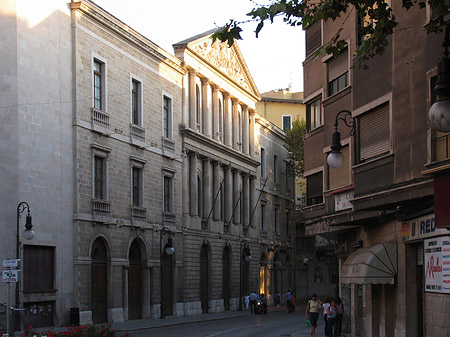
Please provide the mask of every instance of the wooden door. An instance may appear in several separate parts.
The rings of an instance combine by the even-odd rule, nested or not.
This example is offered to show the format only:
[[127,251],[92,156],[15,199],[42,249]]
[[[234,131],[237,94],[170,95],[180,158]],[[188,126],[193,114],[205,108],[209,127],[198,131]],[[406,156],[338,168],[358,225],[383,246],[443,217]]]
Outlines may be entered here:
[[107,322],[107,262],[106,247],[101,239],[97,239],[94,243],[92,248],[91,255],[92,262],[91,267],[91,301],[92,319],[94,324],[104,323]]
[[141,256],[140,249],[138,244],[135,240],[130,247],[129,256],[128,284],[128,318],[129,320],[142,318],[141,301]]
[[205,245],[204,244],[201,250],[200,263],[200,293],[201,301],[202,313],[207,313],[208,311],[208,299],[209,301],[208,295],[209,291],[208,276],[208,253],[207,249]]

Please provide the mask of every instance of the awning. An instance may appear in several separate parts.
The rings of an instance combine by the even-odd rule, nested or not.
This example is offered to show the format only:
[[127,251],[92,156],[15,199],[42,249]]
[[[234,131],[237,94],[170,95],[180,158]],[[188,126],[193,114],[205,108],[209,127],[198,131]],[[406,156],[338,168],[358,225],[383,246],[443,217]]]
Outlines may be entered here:
[[368,248],[363,248],[359,249],[350,255],[342,266],[340,277],[341,283],[346,284],[394,284],[395,277],[397,273],[397,243],[394,241],[381,244],[378,244]]

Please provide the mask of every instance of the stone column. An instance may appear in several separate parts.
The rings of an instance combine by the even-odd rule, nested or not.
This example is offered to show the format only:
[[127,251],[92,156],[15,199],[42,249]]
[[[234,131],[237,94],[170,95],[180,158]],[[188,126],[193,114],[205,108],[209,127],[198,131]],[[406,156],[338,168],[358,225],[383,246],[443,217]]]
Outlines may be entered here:
[[249,154],[249,114],[248,107],[244,105],[243,109],[242,118],[244,120],[240,121],[242,122],[242,152],[247,155]]
[[241,197],[243,204],[243,226],[246,227],[249,225],[250,213],[251,212],[250,207],[250,186],[249,175],[247,174],[243,174],[242,177],[243,183],[242,181],[243,186],[242,191],[243,189],[242,197]]
[[239,150],[239,144],[238,144],[240,139],[239,135],[239,131],[238,104],[238,100],[234,98],[232,98],[232,134],[233,132],[232,139],[232,147],[237,150]]
[[224,112],[224,141],[225,145],[230,146],[232,146],[232,115],[230,98],[228,93],[224,93],[223,96],[224,108],[223,106]]
[[221,166],[219,162],[214,162],[213,165],[213,199],[214,205],[213,218],[215,221],[220,220],[220,209],[222,201],[221,200],[221,196],[219,192],[220,186],[220,170]]
[[212,138],[212,119],[211,106],[211,102],[210,79],[202,78],[202,133],[206,136]]
[[254,227],[256,214],[256,210],[255,208],[258,196],[257,194],[256,185],[256,176],[252,175],[251,174],[249,180],[250,200],[250,217],[249,222],[250,220],[250,226]]
[[128,319],[128,268],[127,266],[123,266],[122,273],[123,280],[122,284],[123,304],[123,315],[126,322]]
[[218,140],[216,141],[220,140],[219,125],[220,120],[219,119],[219,86],[215,85],[211,85],[212,91],[212,96],[213,116],[213,139]]
[[189,175],[190,183],[190,198],[189,196],[190,204],[190,214],[191,216],[195,216],[199,215],[198,212],[198,192],[197,169],[197,154],[195,153],[191,153],[189,157],[190,159],[190,171]]
[[203,219],[207,219],[211,211],[212,205],[212,180],[211,167],[211,163],[209,158],[205,158],[204,160],[203,158]]
[[224,211],[225,221],[226,224],[230,223],[231,219],[233,204],[233,173],[231,167],[232,166],[229,166],[224,168],[224,199],[225,197],[224,203],[225,207]]
[[252,158],[256,157],[255,156],[255,113],[252,109],[250,112],[249,110],[249,117],[250,121],[249,130],[249,153]]
[[241,202],[240,198],[241,186],[242,182],[241,181],[241,174],[239,170],[234,170],[233,173],[233,223],[237,225],[241,223],[240,219],[241,215]]
[[191,69],[189,71],[189,128],[193,129],[195,130],[197,126],[197,122],[196,117],[196,84],[197,73],[195,70]]

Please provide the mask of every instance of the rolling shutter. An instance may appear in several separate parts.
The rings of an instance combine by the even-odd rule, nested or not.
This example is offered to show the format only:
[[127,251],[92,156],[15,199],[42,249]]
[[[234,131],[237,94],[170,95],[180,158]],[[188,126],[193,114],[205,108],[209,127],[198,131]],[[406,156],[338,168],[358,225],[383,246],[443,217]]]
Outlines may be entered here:
[[310,26],[306,31],[306,55],[308,56],[322,45],[321,30],[321,21]]
[[359,117],[359,135],[360,163],[372,158],[377,157],[390,152],[390,134],[389,111],[389,104],[383,104]]
[[328,62],[328,80],[329,82],[337,78],[343,74],[348,71],[348,49],[346,49],[337,59],[333,59]]

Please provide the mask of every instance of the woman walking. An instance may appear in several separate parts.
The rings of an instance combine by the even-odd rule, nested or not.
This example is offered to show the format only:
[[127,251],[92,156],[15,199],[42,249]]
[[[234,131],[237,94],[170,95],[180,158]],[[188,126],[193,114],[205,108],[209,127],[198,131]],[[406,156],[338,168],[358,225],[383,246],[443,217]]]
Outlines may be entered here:
[[317,322],[319,314],[320,307],[323,303],[317,298],[317,294],[313,293],[311,297],[312,297],[312,299],[308,301],[306,309],[306,319],[309,319],[311,327],[311,330],[310,337],[316,337],[315,330],[317,326]]

